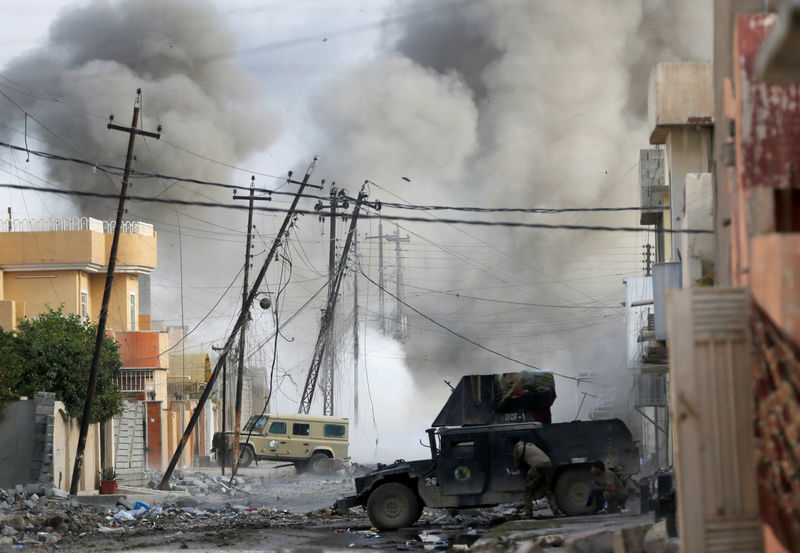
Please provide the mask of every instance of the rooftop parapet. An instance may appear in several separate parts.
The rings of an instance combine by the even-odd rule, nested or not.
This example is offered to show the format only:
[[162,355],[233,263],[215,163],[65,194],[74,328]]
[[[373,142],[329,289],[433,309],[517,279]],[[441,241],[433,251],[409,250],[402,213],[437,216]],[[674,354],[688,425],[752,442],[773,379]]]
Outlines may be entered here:
[[[67,218],[17,219],[0,223],[0,267],[4,270],[42,270],[79,269],[90,273],[106,271],[115,223],[86,217]],[[145,274],[150,272],[157,266],[157,236],[151,224],[135,221],[124,221],[122,226],[117,261],[117,272]]]
[[673,63],[659,63],[651,70],[648,93],[648,118],[651,144],[664,144],[669,127],[689,125],[694,126],[711,126],[714,121],[713,69],[711,62],[677,62]]

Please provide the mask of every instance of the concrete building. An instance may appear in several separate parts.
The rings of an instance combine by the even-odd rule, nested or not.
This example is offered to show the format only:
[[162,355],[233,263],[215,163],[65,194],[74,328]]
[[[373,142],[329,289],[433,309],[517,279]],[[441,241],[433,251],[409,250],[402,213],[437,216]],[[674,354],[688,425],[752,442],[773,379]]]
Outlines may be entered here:
[[[664,240],[662,266],[654,265],[653,286],[654,344],[663,340],[669,351],[669,399],[679,525],[683,551],[721,551],[786,553],[800,550],[800,461],[798,421],[800,413],[800,179],[796,168],[800,166],[800,2],[784,1],[781,13],[768,13],[764,2],[716,0],[715,5],[715,57],[713,69],[709,64],[662,64],[655,68],[650,85],[651,142],[663,149],[665,173],[663,185],[653,171],[661,154],[641,156],[652,179],[642,188],[643,208],[642,223],[683,230],[715,228],[714,236],[681,234]],[[657,209],[669,205],[669,216],[658,217]]]
[[[48,305],[54,308],[62,304],[65,313],[78,314],[96,322],[101,307],[108,257],[112,240],[113,223],[90,218],[67,218],[61,219],[15,220],[3,226],[0,235],[0,328],[15,329],[17,318],[34,316],[45,311]],[[156,267],[157,251],[157,237],[151,225],[137,222],[125,222],[120,238],[116,273],[110,302],[107,327],[114,331],[134,331],[141,328],[140,316],[145,315],[144,320],[149,321],[149,311],[143,313],[140,307],[139,275],[149,274]]]
[[716,248],[717,259],[725,261],[718,270],[721,284],[749,290],[750,306],[735,320],[749,328],[754,354],[747,357],[748,389],[754,400],[746,429],[755,447],[754,498],[763,525],[765,550],[774,553],[800,550],[800,457],[798,449],[800,410],[800,219],[800,81],[798,45],[800,41],[800,3],[786,1],[780,13],[742,13],[757,8],[742,1],[719,7],[717,26],[728,32],[720,35],[729,41],[716,45],[722,65],[715,79],[722,120],[717,127],[718,150],[729,153],[719,159],[715,193],[718,237]]
[[[104,465],[114,465],[122,483],[142,484],[147,464],[155,468],[162,466],[166,452],[162,445],[162,402],[167,401],[167,378],[168,362],[166,333],[150,331],[149,275],[157,265],[157,237],[151,225],[139,222],[124,222],[120,235],[115,273],[108,310],[107,332],[119,341],[122,366],[119,382],[125,398],[123,414],[106,425],[101,440],[105,454]],[[90,218],[64,218],[59,219],[13,220],[0,227],[0,327],[13,330],[20,318],[34,317],[48,308],[62,307],[65,313],[79,315],[97,323],[102,302],[109,254],[113,237],[114,223]],[[54,450],[63,451],[59,463],[65,466],[72,462],[68,449],[76,444],[74,438],[66,445],[50,444]],[[74,432],[70,430],[61,434],[68,437]],[[144,420],[152,422],[144,429]],[[70,429],[75,425],[68,421]]]

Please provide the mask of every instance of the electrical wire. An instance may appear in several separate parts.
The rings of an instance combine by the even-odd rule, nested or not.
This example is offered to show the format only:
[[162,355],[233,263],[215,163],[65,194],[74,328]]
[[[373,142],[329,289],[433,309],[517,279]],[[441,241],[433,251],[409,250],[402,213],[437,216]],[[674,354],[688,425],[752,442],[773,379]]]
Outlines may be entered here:
[[[669,207],[652,207],[634,206],[610,207],[532,208],[486,207],[468,206],[425,205],[380,201],[381,208],[392,208],[410,210],[435,211],[450,211],[484,213],[512,213],[549,214],[595,212],[656,211],[669,211]],[[217,187],[230,190],[250,191],[250,187],[199,179],[163,174],[159,172],[148,172],[132,169],[130,178],[148,178],[161,179],[173,181],[167,188],[153,197],[158,197],[177,183],[186,183]],[[0,141],[0,145],[36,156],[55,161],[65,161],[85,165],[115,176],[121,176],[125,168],[73,158],[36,150],[32,150]],[[253,188],[255,192],[267,194],[294,196],[295,193],[265,188]],[[300,197],[320,200],[329,199],[324,195],[304,194]],[[344,195],[342,198],[355,203],[357,198]],[[267,175],[271,178],[287,178]],[[386,191],[382,187],[375,185],[380,189]]]
[[[376,219],[381,218],[393,221],[404,221],[428,223],[455,224],[525,228],[555,229],[612,232],[643,232],[647,227],[618,227],[594,225],[572,225],[535,223],[511,221],[496,221],[453,219],[438,218],[434,220],[422,217],[383,215],[361,214],[358,216],[364,219]],[[239,210],[246,210],[249,208],[241,205],[179,200],[169,200],[158,198],[129,195],[126,200],[155,203]],[[4,183],[0,184],[0,188],[4,188],[20,190],[29,190],[48,193],[109,199],[118,199],[119,195],[94,192],[70,190],[66,191],[56,188],[27,186]],[[660,229],[660,232],[667,234],[714,234],[712,229]],[[296,215],[310,215],[329,218],[330,214],[322,211],[300,210],[293,210]],[[288,213],[289,209],[272,207],[256,206],[254,210],[272,213]]]
[[[371,283],[399,302],[427,320],[438,326],[449,333],[475,346],[488,352],[510,361],[535,370],[547,370],[514,358],[483,345],[456,331],[439,322],[402,300],[390,291],[380,285],[372,279],[362,270],[361,274]],[[549,370],[553,375],[572,380],[580,380],[577,378],[562,374],[555,371]]]

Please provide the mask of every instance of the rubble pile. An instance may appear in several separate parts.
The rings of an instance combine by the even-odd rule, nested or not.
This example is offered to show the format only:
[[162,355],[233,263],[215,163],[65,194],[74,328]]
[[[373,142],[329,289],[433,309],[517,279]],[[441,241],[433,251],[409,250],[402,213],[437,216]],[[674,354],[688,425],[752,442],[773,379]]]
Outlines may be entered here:
[[83,535],[94,530],[103,523],[103,513],[90,506],[83,505],[63,491],[57,488],[50,482],[40,482],[23,485],[18,485],[13,489],[0,489],[0,545],[10,546],[40,545],[57,543],[67,534]]
[[[123,534],[130,537],[155,531],[178,533],[237,528],[263,528],[271,526],[304,526],[312,522],[345,521],[365,519],[365,515],[350,513],[344,517],[337,517],[330,507],[298,512],[279,507],[287,496],[297,493],[298,476],[274,480],[263,477],[225,476],[175,471],[167,492],[136,495],[152,500],[128,501],[126,495],[72,497],[66,492],[55,487],[52,482],[39,482],[16,486],[12,489],[0,489],[0,550],[9,546],[13,549],[57,544],[63,548],[77,546],[88,536]],[[344,479],[317,478],[313,479],[303,478],[303,486],[316,492],[334,493],[343,484]],[[160,474],[151,473],[150,488],[156,488],[161,481]],[[101,498],[107,498],[104,505]]]
[[[171,476],[167,486],[170,491],[181,492],[186,492],[192,495],[204,495],[217,494],[228,495],[247,494],[252,493],[253,489],[242,475],[238,475],[233,478],[219,474],[213,475],[202,472],[187,473],[176,469]],[[164,472],[148,471],[149,481],[147,486],[152,489],[157,489],[163,477]]]

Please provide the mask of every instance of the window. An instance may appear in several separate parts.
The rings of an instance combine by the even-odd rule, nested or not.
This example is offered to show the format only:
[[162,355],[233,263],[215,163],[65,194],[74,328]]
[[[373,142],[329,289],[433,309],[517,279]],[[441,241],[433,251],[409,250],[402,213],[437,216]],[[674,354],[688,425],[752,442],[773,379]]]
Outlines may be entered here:
[[334,424],[325,424],[323,429],[323,433],[324,437],[344,437],[346,429],[344,425]]
[[88,301],[88,290],[80,290],[80,316],[84,318],[89,318]]
[[136,331],[136,300],[135,293],[131,292],[130,295],[130,331]]
[[269,434],[286,434],[286,422],[279,422],[275,421],[277,422],[272,422],[269,428]]
[[463,441],[459,442],[451,442],[451,456],[464,458],[465,457],[474,457],[474,441]]
[[253,416],[246,424],[243,430],[247,432],[251,431],[261,432],[265,426],[267,421],[268,417],[264,416],[264,417]]
[[294,423],[292,429],[293,435],[298,436],[306,436],[310,435],[310,428],[309,424]]

